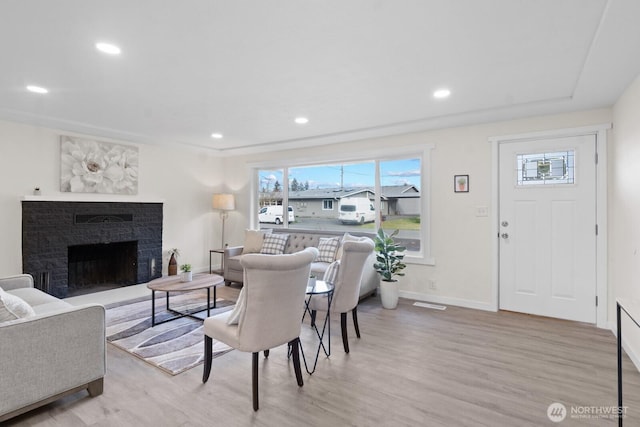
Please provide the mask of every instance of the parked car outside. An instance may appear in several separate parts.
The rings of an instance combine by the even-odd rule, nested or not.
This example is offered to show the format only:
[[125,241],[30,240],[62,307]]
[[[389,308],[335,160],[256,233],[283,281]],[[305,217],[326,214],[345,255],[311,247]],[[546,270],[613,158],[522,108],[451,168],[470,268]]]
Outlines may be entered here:
[[[273,206],[265,206],[259,210],[258,218],[260,223],[268,223],[283,224],[283,205],[275,205]],[[291,223],[295,222],[295,216],[293,208],[290,205],[288,208],[288,222]]]
[[360,197],[353,198],[344,198],[340,199],[339,215],[339,219],[343,224],[354,223],[363,224],[367,222],[374,222],[376,213],[373,205],[368,198]]

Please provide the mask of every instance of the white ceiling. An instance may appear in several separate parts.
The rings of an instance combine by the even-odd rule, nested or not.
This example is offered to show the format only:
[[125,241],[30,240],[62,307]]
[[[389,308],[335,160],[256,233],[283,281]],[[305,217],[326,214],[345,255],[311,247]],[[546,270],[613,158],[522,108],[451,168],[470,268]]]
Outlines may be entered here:
[[[177,1],[139,0],[1,0],[0,5],[0,118],[132,142],[193,145],[231,154],[331,143],[436,128],[611,106],[640,71],[640,0],[244,0],[185,0]],[[94,46],[97,41],[109,41],[122,47],[122,54],[113,58],[97,51]],[[437,101],[430,94],[443,85],[451,89],[451,98]],[[32,94],[24,89],[29,83],[50,89],[47,95]],[[292,121],[298,116],[309,117],[309,124],[299,126]],[[211,139],[212,131],[224,134],[223,140]]]

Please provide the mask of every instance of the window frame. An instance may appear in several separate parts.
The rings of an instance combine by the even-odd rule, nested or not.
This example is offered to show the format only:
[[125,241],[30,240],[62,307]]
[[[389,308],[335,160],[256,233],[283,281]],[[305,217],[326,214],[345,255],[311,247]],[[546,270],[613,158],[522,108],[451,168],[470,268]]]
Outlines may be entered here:
[[[346,162],[375,162],[375,206],[380,206],[380,193],[381,189],[380,178],[380,162],[403,159],[410,157],[420,158],[421,162],[421,207],[420,218],[421,223],[420,232],[420,251],[406,252],[405,257],[405,262],[412,264],[435,265],[435,260],[431,252],[431,201],[432,163],[431,154],[435,144],[428,143],[415,147],[410,147],[389,149],[369,150],[366,156],[359,154],[336,156],[316,156],[312,159],[308,158],[289,158],[286,162],[279,160],[252,163],[248,164],[250,172],[250,227],[255,229],[260,227],[257,214],[259,189],[258,182],[259,169],[282,169],[283,173],[282,193],[283,199],[283,205],[290,205],[288,176],[290,168],[309,166],[319,166],[327,164]],[[375,230],[379,229],[380,225],[379,215],[376,215]],[[283,228],[288,228],[288,219],[286,215],[283,224]]]
[[[324,211],[333,211],[334,209],[334,200],[332,199],[323,199],[322,204],[323,204],[322,209]],[[331,208],[325,207],[329,202],[331,204]]]

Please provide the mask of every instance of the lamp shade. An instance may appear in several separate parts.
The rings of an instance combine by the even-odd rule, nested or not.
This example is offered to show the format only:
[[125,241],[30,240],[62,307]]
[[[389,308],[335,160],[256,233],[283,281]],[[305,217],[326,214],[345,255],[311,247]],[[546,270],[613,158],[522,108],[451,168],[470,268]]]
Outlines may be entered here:
[[235,200],[233,194],[214,194],[212,203],[213,209],[225,211],[230,211],[235,209]]

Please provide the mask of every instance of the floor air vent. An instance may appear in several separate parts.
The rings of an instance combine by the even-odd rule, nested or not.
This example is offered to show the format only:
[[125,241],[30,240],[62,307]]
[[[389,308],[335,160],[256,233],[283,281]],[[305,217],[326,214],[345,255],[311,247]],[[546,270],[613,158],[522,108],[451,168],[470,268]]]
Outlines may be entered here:
[[414,302],[414,306],[422,307],[427,308],[439,310],[446,310],[446,306],[439,305],[427,303],[418,302]]

